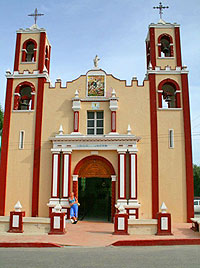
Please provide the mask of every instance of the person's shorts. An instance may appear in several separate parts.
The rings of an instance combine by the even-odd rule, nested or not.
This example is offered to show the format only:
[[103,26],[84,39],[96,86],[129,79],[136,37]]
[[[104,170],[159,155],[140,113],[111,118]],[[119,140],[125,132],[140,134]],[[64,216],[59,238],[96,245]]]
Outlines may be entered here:
[[71,206],[70,211],[70,217],[76,217],[77,219],[78,215],[78,206],[79,205],[75,204]]

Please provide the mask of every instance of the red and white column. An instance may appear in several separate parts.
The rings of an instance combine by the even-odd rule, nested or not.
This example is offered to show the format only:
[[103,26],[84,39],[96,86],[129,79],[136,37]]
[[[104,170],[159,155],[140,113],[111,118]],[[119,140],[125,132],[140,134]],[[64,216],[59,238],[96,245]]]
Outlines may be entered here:
[[78,198],[78,175],[72,175],[73,184],[73,188],[74,196]]
[[111,130],[110,134],[115,134],[117,130],[116,123],[117,119],[116,121],[116,112],[118,108],[118,99],[117,99],[115,90],[113,89],[112,93],[112,97],[110,99],[110,105],[109,107],[111,111]]
[[73,100],[72,105],[72,109],[74,112],[74,128],[72,133],[70,134],[79,134],[79,112],[81,108],[81,102],[80,100],[78,91],[76,90],[74,99]]
[[137,200],[137,155],[135,153],[129,152],[129,204],[131,200],[132,201]]
[[120,203],[127,204],[126,195],[126,151],[124,150],[118,150],[118,198],[117,203]]
[[52,151],[52,181],[51,194],[51,198],[54,199],[58,200],[59,199],[60,191],[59,187],[60,183],[60,152],[56,151]]
[[63,150],[63,166],[62,183],[62,199],[68,199],[69,195],[71,191],[71,154],[72,150],[68,149],[70,150]]

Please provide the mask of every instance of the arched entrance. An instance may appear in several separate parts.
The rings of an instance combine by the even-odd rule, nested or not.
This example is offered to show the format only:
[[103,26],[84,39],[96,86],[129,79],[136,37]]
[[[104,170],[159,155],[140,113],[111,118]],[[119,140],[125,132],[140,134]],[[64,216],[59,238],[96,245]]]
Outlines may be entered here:
[[82,218],[86,217],[97,218],[105,220],[112,220],[114,215],[115,196],[116,178],[114,169],[111,163],[105,158],[100,156],[93,155],[84,158],[77,164],[74,170],[74,176],[79,178],[77,179],[79,180],[73,181],[73,190],[76,196],[78,196],[79,200],[81,204],[80,209],[80,215]]

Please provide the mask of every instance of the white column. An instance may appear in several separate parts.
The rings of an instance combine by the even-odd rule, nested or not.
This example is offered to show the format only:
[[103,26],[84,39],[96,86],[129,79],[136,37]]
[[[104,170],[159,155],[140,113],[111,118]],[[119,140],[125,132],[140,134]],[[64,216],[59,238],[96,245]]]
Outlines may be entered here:
[[71,190],[71,154],[72,150],[63,150],[63,172],[62,189],[62,198],[68,198],[69,195]]
[[137,199],[137,155],[133,153],[130,153],[129,156],[130,175],[130,181],[129,186],[130,184],[130,189],[129,196],[130,200],[134,200]]
[[56,150],[52,150],[52,177],[51,198],[59,198],[59,188],[60,172],[60,152]]
[[126,195],[126,150],[123,150],[119,149],[118,152],[118,201],[116,202],[120,203],[127,204]]

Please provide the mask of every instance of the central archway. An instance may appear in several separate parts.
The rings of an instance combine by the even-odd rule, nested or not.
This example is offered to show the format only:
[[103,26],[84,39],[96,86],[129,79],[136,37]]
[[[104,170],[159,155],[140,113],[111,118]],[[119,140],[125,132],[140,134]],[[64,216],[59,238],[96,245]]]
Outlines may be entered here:
[[94,155],[86,157],[79,161],[74,170],[73,174],[77,176],[79,180],[73,182],[73,190],[76,196],[78,197],[79,193],[78,192],[80,189],[80,184],[81,180],[88,180],[88,182],[90,182],[95,183],[99,185],[103,184],[107,185],[104,187],[109,187],[108,185],[112,186],[111,187],[111,199],[110,203],[111,219],[113,219],[113,218],[115,210],[114,204],[115,206],[115,195],[116,183],[115,179],[112,178],[116,178],[115,173],[115,171],[112,164],[105,158],[101,156]]

